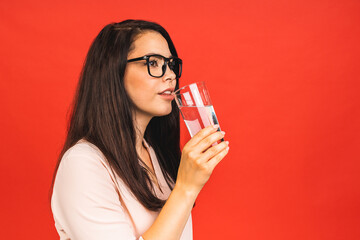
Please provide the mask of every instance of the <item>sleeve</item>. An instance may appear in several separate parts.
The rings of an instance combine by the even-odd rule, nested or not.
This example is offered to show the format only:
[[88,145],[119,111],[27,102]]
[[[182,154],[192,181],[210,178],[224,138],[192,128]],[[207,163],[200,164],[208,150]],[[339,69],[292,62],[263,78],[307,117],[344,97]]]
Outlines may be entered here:
[[73,240],[134,240],[136,239],[130,222],[120,202],[119,197],[114,183],[107,169],[99,158],[82,154],[73,154],[69,153],[62,161],[58,170],[55,182],[52,203],[53,216],[61,223],[62,227],[69,237]]

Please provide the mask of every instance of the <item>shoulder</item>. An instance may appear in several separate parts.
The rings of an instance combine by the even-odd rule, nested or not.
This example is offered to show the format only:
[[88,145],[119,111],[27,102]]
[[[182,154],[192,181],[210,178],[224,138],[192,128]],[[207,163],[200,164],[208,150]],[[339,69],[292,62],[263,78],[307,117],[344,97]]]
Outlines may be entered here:
[[58,229],[63,229],[71,239],[121,239],[122,236],[127,236],[129,240],[134,238],[131,223],[126,215],[126,211],[119,200],[119,192],[110,168],[105,158],[99,149],[94,145],[86,141],[79,141],[65,153],[60,163],[55,179],[51,203],[52,212]]
[[104,157],[100,150],[93,144],[87,141],[82,139],[83,140],[80,140],[73,146],[66,151],[61,161],[68,161],[68,159],[76,158],[76,159],[80,157],[82,158],[91,159],[104,159]]
[[80,140],[73,146],[66,151],[62,158],[59,166],[58,173],[60,173],[64,170],[69,170],[73,169],[80,173],[82,168],[85,172],[85,170],[89,170],[89,168],[98,168],[100,167],[105,168],[109,168],[109,165],[105,157],[99,149],[93,144],[85,140]]
[[68,192],[72,189],[75,191],[88,189],[92,189],[96,186],[95,182],[106,181],[111,183],[113,178],[111,169],[106,159],[100,150],[94,145],[84,140],[81,140],[72,147],[66,151],[61,160],[56,175],[54,186],[55,190]]
[[117,189],[112,172],[103,155],[99,149],[94,145],[86,141],[81,140],[67,151],[65,153],[61,160],[55,179],[52,200],[53,205],[58,209],[69,209],[80,209],[90,205],[97,204],[102,205],[106,202],[113,201],[113,199],[118,199],[117,193]]

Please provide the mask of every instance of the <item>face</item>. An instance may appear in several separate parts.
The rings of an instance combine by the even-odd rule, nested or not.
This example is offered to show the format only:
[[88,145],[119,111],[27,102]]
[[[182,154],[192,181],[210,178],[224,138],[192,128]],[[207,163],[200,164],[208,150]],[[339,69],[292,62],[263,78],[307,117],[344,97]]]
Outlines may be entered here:
[[[164,75],[158,79],[149,75],[145,59],[140,61],[132,62],[127,64],[124,77],[124,83],[126,91],[135,105],[136,111],[136,117],[144,116],[148,117],[168,115],[172,109],[171,102],[173,101],[173,97],[165,94],[159,94],[170,88],[172,93],[176,85],[176,76],[173,71],[170,70],[168,66]],[[132,48],[133,49],[128,55],[128,59],[136,58],[151,54],[159,54],[168,58],[172,56],[168,46],[168,44],[164,37],[159,33],[154,31],[147,31],[138,35],[133,43]]]

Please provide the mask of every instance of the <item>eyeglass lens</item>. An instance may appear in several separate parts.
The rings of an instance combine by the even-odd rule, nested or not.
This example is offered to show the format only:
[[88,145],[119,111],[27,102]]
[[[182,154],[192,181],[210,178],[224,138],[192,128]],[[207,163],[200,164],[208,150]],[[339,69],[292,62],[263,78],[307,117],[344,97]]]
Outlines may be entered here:
[[[148,64],[150,75],[155,76],[153,77],[158,77],[162,76],[165,72],[166,71],[165,60],[162,56],[150,56],[148,60]],[[179,77],[180,71],[180,64],[178,60],[176,59],[170,59],[168,63],[170,70],[172,70],[175,74],[178,78]]]

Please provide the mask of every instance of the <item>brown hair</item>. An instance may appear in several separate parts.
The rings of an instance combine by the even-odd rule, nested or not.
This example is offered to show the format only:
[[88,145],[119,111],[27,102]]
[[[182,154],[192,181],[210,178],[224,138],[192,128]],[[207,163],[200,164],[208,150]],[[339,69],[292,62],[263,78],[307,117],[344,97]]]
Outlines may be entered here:
[[[86,59],[79,81],[71,112],[66,140],[56,166],[53,178],[51,193],[54,183],[57,170],[64,153],[81,139],[85,139],[99,148],[106,158],[112,168],[143,206],[150,210],[156,211],[162,208],[165,202],[154,195],[154,187],[150,179],[148,169],[140,165],[138,156],[135,147],[135,128],[132,114],[134,107],[124,87],[124,75],[127,62],[127,57],[135,37],[143,31],[152,30],[160,33],[167,41],[171,54],[177,58],[177,53],[173,43],[167,31],[157,23],[139,20],[127,20],[122,22],[110,24],[103,28],[93,42],[88,52]],[[172,112],[168,115],[160,117],[155,117],[150,121],[144,134],[144,138],[156,153],[162,171],[171,190],[176,179],[181,155],[180,146],[180,134],[179,111],[173,100],[172,105]],[[179,88],[179,82],[177,81],[175,90]]]

